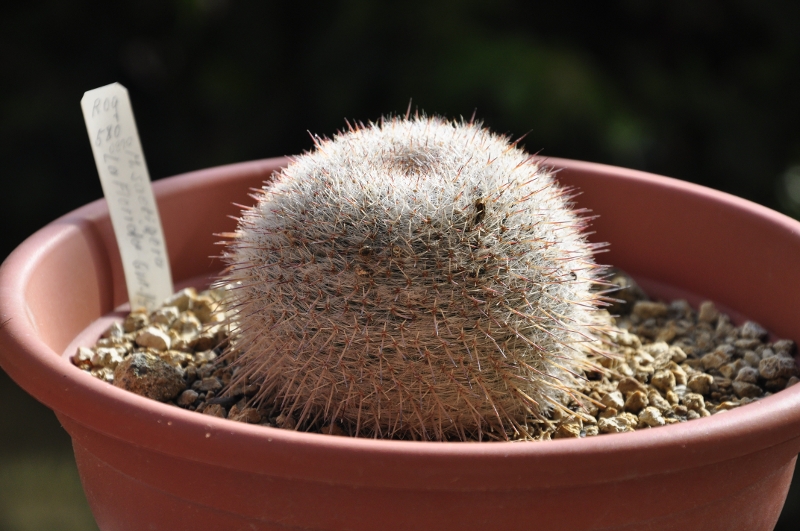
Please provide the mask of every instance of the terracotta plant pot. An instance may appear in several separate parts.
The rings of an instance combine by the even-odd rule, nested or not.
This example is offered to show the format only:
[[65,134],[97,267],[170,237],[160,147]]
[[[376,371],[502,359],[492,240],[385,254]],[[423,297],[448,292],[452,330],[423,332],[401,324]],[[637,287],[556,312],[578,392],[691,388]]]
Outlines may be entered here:
[[[800,447],[800,385],[724,414],[650,430],[582,439],[527,443],[445,443],[368,440],[296,432],[243,424],[189,412],[122,391],[74,367],[67,359],[78,343],[91,344],[126,300],[124,279],[105,204],[100,200],[53,222],[22,244],[4,263],[0,275],[0,364],[23,388],[54,410],[70,435],[89,502],[102,530],[318,529],[355,530],[535,529],[558,530],[772,530],[782,508]],[[578,203],[602,215],[594,224],[595,240],[611,242],[611,250],[602,260],[630,271],[653,296],[713,299],[736,319],[746,315],[782,338],[800,339],[800,274],[800,223],[736,197],[667,178],[597,164],[551,159],[564,183],[582,188]],[[246,202],[249,187],[256,187],[286,160],[274,159],[205,170],[155,183],[175,278],[183,284],[201,285],[220,268],[213,233],[233,229],[234,202]]]

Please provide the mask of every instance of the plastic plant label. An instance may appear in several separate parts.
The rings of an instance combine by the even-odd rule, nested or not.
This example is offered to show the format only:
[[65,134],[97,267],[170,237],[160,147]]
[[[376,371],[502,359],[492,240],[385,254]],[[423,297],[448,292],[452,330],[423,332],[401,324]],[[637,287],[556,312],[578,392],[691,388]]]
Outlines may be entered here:
[[111,220],[120,251],[131,309],[143,307],[151,311],[174,292],[168,256],[162,227],[129,98],[127,89],[118,82],[85,92],[81,105],[102,188],[109,207]]

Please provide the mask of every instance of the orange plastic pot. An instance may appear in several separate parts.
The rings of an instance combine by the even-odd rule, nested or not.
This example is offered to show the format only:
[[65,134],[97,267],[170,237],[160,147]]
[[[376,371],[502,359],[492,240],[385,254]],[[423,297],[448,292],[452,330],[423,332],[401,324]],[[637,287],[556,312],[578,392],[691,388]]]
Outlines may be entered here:
[[[773,528],[783,505],[800,446],[800,385],[724,414],[650,430],[581,439],[526,443],[446,443],[366,440],[295,432],[238,423],[193,413],[127,393],[80,371],[67,360],[78,343],[91,343],[126,301],[124,279],[105,203],[100,200],[55,221],[28,239],[3,263],[0,278],[0,364],[24,389],[53,409],[70,435],[89,503],[102,530],[442,530],[682,530],[767,531]],[[800,339],[800,274],[800,222],[729,195],[663,177],[591,163],[549,159],[563,183],[580,187],[579,205],[600,214],[593,239],[612,243],[603,260],[629,271],[655,296],[712,299],[735,316],[747,315],[780,337]],[[234,202],[246,202],[249,187],[257,187],[287,160],[274,159],[210,169],[160,181],[155,185],[175,278],[181,283],[201,285],[220,268],[213,233],[233,229]]]

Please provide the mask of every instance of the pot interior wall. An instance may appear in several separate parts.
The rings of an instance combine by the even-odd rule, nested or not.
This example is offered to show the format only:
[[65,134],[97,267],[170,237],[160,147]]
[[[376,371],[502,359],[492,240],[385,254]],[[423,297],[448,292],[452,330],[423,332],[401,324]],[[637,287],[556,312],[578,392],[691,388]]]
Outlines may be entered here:
[[[787,275],[800,260],[800,239],[786,217],[739,199],[679,181],[600,165],[548,159],[548,163],[559,169],[558,178],[564,185],[577,187],[576,208],[588,208],[599,217],[592,222],[590,240],[610,243],[608,252],[599,254],[596,261],[619,267],[641,281],[656,296],[685,298],[694,303],[709,298],[739,321],[746,316],[762,324],[779,337],[795,338],[798,328],[792,305],[800,296],[800,275]],[[55,352],[63,352],[76,336],[92,322],[119,307],[126,299],[124,277],[110,224],[101,205],[95,203],[56,223],[71,225],[69,233],[38,260],[26,286],[29,314],[46,342]],[[234,229],[239,204],[253,204],[250,193],[284,162],[282,158],[239,165],[222,180],[214,180],[219,169],[206,171],[211,187],[180,177],[155,183],[176,285],[204,285],[222,268],[216,234]]]
[[577,187],[582,192],[576,199],[578,207],[588,208],[599,217],[593,222],[591,240],[610,242],[609,253],[598,255],[598,261],[619,267],[633,275],[664,287],[666,292],[678,287],[692,302],[708,298],[740,318],[744,316],[762,324],[778,337],[798,339],[798,319],[793,307],[800,294],[800,275],[793,274],[800,261],[800,236],[797,232],[797,222],[775,212],[738,198],[705,188],[676,180],[613,167],[555,159],[552,163],[555,167],[564,166],[558,175],[563,184]]

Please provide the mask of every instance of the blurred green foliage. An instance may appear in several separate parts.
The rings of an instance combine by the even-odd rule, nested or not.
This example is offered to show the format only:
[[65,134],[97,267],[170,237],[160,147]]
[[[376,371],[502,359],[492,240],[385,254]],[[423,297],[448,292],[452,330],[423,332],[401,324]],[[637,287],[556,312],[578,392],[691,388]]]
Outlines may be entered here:
[[154,178],[242,160],[297,153],[310,147],[309,132],[329,136],[345,125],[344,119],[367,121],[411,108],[452,117],[475,115],[495,131],[524,137],[526,149],[543,154],[623,165],[708,185],[799,216],[800,208],[800,3],[758,0],[643,2],[620,0],[604,2],[557,2],[452,0],[285,2],[206,0],[133,0],[126,2],[51,0],[14,3],[4,8],[0,21],[0,160],[3,257],[40,225],[102,195],[78,103],[84,91],[118,80],[129,89],[150,171]]

